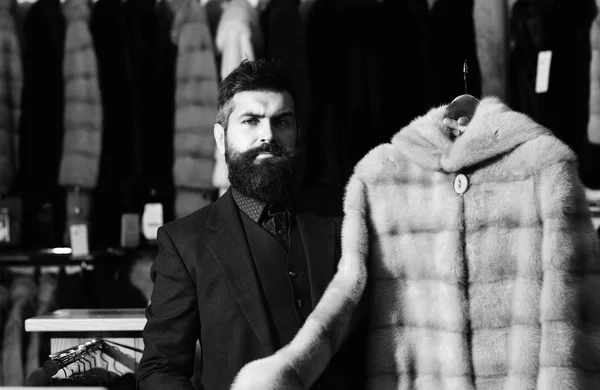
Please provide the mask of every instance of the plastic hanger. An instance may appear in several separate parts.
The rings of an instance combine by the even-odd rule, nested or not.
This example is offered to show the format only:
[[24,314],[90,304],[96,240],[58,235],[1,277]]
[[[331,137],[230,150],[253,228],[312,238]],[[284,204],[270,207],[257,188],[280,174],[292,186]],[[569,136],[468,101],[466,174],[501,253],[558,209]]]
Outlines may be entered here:
[[463,67],[463,76],[465,88],[465,93],[459,96],[452,101],[448,106],[445,113],[445,118],[446,118],[458,121],[459,118],[464,117],[468,118],[469,121],[473,116],[480,101],[472,95],[468,94],[467,85],[467,77],[468,71],[467,60],[465,60]]

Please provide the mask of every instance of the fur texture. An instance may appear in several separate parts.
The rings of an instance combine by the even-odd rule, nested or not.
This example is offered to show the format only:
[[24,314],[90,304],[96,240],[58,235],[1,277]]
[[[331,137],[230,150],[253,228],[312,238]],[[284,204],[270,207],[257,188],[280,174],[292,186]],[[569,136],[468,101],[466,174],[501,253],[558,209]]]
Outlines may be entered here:
[[23,83],[23,74],[20,49],[18,41],[13,11],[15,6],[13,0],[0,0],[0,110],[0,195],[10,192],[16,174],[18,158],[18,123],[20,114],[21,90]]
[[[176,12],[172,33],[174,41],[178,47],[176,78],[176,110],[174,144],[174,162],[173,171],[176,190],[176,210],[189,210],[204,198],[206,190],[213,188],[211,180],[214,167],[214,155],[216,144],[213,135],[213,126],[217,111],[217,92],[218,78],[212,41],[204,9],[196,0],[184,0]],[[186,214],[176,214],[180,217]]]
[[[592,25],[591,32],[591,43],[592,55],[590,69],[590,117],[588,125],[588,138],[589,142],[596,145],[600,145],[600,13],[598,13]],[[600,10],[600,0],[595,2]]]
[[[463,135],[453,142],[442,123],[445,107],[435,108],[396,134],[390,143],[375,148],[357,165],[347,187],[340,269],[313,313],[290,344],[262,362],[261,371],[291,366],[305,389],[314,382],[346,335],[351,311],[361,297],[368,279],[368,346],[367,387],[371,389],[600,389],[600,262],[597,238],[593,229],[583,188],[578,179],[574,154],[544,128],[508,108],[495,98],[484,98]],[[454,178],[461,173],[468,177],[470,185],[463,196],[454,191]]]
[[97,62],[92,39],[88,24],[90,13],[88,2],[84,0],[66,0],[63,6],[63,11],[67,24],[63,70],[65,85],[65,129],[59,180],[61,186],[78,186],[83,188],[92,189],[96,187],[98,178],[102,141],[102,107],[98,79]]
[[[219,22],[216,39],[216,45],[221,55],[221,67],[220,71],[221,79],[226,77],[245,59],[254,60],[257,56],[256,50],[263,46],[261,30],[259,24],[259,15],[256,9],[253,8],[247,0],[233,0],[224,6],[224,10]],[[224,193],[229,186],[228,173],[227,167],[224,156],[216,150],[215,155],[216,162],[212,177],[212,182],[215,187],[219,188],[220,195]]]

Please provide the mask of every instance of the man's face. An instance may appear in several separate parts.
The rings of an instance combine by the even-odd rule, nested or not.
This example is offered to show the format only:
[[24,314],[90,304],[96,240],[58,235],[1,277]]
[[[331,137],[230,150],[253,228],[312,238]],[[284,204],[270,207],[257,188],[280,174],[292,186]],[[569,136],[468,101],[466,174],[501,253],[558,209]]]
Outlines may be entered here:
[[233,109],[229,117],[227,130],[223,129],[219,124],[215,125],[215,137],[220,151],[225,154],[229,172],[229,179],[233,187],[247,195],[269,203],[280,200],[284,193],[292,177],[296,151],[297,126],[294,110],[294,103],[290,94],[286,92],[258,91],[247,91],[236,94],[232,99]]

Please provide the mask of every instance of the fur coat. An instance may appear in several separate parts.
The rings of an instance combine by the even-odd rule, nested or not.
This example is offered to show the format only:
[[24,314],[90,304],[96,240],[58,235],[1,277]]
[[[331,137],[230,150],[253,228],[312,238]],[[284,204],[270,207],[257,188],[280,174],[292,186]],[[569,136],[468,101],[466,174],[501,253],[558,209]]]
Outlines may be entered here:
[[[588,125],[588,141],[595,145],[600,145],[600,13],[598,13],[592,25],[591,32],[591,45],[592,53],[590,71],[590,117]],[[595,2],[600,10],[600,0]]]
[[18,123],[20,114],[21,96],[21,90],[23,82],[23,74],[20,48],[15,24],[14,11],[15,4],[13,0],[0,0],[0,57],[0,186],[0,196],[7,194],[11,190],[16,174],[18,158]]
[[218,77],[212,40],[204,8],[196,0],[184,0],[176,12],[172,30],[173,41],[177,44],[178,50],[176,69],[176,101],[173,174],[176,191],[175,212],[177,219],[207,204],[204,200],[206,191],[212,189],[212,175],[214,167],[214,156],[216,145],[213,134],[213,127],[217,112],[217,99]]
[[600,263],[598,245],[581,183],[578,178],[574,154],[547,130],[524,115],[510,110],[496,98],[483,99],[465,132],[453,142],[442,124],[445,107],[435,108],[396,134],[390,143],[377,146],[358,163],[346,189],[342,238],[342,258],[336,276],[294,340],[270,357],[247,364],[239,374],[233,388],[309,388],[348,334],[349,320],[368,283],[366,292],[368,333],[366,377],[368,389],[600,389]]
[[62,158],[60,166],[59,183],[63,186],[77,186],[87,189],[95,189],[98,180],[102,141],[102,106],[98,79],[97,60],[89,27],[90,9],[87,0],[66,0],[63,6],[63,12],[67,23],[65,43],[65,52],[63,66],[63,72],[65,84],[65,110],[64,114],[65,130],[63,141]]
[[[220,71],[221,81],[225,78],[245,59],[254,60],[261,56],[257,51],[263,46],[263,39],[259,23],[259,15],[257,10],[252,6],[248,0],[233,0],[224,5],[224,9],[217,28],[216,39],[216,45],[221,55],[221,66]],[[229,188],[228,171],[224,156],[215,149],[215,166],[212,177],[212,184],[219,189],[220,196]]]

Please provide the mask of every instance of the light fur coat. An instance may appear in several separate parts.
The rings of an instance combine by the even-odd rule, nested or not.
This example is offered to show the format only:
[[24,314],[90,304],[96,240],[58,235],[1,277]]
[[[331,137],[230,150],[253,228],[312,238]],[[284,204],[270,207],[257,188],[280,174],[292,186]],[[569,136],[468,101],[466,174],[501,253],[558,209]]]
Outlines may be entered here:
[[[318,377],[348,333],[350,319],[367,285],[368,355],[366,371],[368,389],[506,389],[600,389],[600,265],[598,245],[573,153],[547,130],[493,98],[483,99],[464,133],[453,142],[442,123],[445,107],[435,108],[396,134],[390,143],[377,146],[361,160],[347,186],[342,237],[342,259],[336,276],[294,340],[272,356],[247,364],[237,376],[233,389],[307,389]],[[462,196],[454,190],[454,181],[458,174],[466,175],[470,186]]]
[[206,11],[197,0],[182,0],[169,3],[175,13],[171,34],[172,40],[177,46],[178,50],[176,68],[176,90],[175,95],[176,111],[175,118],[173,177],[176,190],[175,215],[180,218],[208,204],[206,200],[208,192],[212,190],[212,174],[215,163],[214,156],[216,145],[213,134],[213,126],[217,112],[218,98],[218,75],[212,39],[209,28]]
[[[588,141],[593,144],[600,145],[600,12],[599,12],[593,22],[590,33],[591,37],[591,53],[590,76],[590,103],[589,107],[590,111],[590,117],[588,125]],[[597,7],[600,9],[600,0],[596,0]]]
[[[261,57],[262,47],[264,43],[260,25],[259,12],[253,7],[259,5],[256,1],[254,6],[247,0],[233,0],[223,5],[224,9],[217,28],[215,43],[221,55],[221,63],[220,72],[221,80],[225,79],[243,60],[254,60]],[[215,166],[212,176],[212,184],[219,189],[219,196],[223,194],[230,185],[228,177],[228,170],[224,156],[215,148]]]
[[89,21],[91,13],[90,4],[84,0],[66,0],[62,5],[62,10],[66,20],[66,30],[63,69],[65,104],[64,118],[65,130],[59,176],[60,185],[66,187],[73,187],[77,186],[86,189],[95,189],[98,180],[102,150],[102,138],[103,130],[101,93],[99,88],[97,59],[89,26]]

